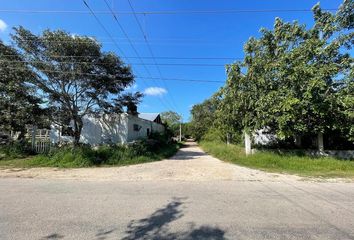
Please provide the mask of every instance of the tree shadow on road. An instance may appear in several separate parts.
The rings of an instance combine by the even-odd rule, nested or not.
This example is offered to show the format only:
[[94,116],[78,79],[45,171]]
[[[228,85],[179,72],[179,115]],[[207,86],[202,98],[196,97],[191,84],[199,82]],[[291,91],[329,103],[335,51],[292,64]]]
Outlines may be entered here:
[[138,220],[134,220],[129,223],[128,228],[126,232],[127,236],[122,239],[127,240],[131,240],[135,239],[142,240],[149,239],[158,240],[156,239],[163,240],[181,239],[185,240],[200,239],[213,240],[221,240],[226,239],[224,236],[226,232],[218,228],[205,225],[198,227],[196,227],[194,223],[190,223],[188,229],[183,231],[176,232],[172,232],[169,225],[172,222],[177,220],[184,216],[182,211],[183,199],[181,198],[174,198],[171,202],[164,207],[157,210],[148,217]]
[[[225,231],[217,227],[205,225],[198,226],[194,223],[189,223],[186,229],[175,232],[169,224],[183,217],[184,216],[183,209],[186,198],[173,198],[167,205],[157,210],[147,217],[137,220],[132,220],[128,225],[123,240],[173,240],[177,239],[186,240],[226,240],[225,236]],[[115,238],[117,227],[101,228],[96,233],[94,239],[101,240]],[[46,236],[42,238],[43,240],[56,239],[61,239],[65,236],[55,233]]]
[[57,233],[53,233],[53,234],[48,235],[42,238],[43,240],[47,239],[45,240],[53,240],[62,239],[65,237],[62,235]]
[[191,160],[198,157],[206,156],[207,154],[203,152],[197,151],[186,151],[184,152],[178,152],[178,153],[169,159],[174,160]]

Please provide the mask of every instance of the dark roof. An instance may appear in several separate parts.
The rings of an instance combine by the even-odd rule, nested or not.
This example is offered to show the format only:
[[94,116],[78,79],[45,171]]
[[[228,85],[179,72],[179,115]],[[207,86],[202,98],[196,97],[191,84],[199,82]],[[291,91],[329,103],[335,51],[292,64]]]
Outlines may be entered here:
[[154,121],[158,118],[160,114],[158,113],[139,113],[138,116],[139,118],[144,119],[150,121]]

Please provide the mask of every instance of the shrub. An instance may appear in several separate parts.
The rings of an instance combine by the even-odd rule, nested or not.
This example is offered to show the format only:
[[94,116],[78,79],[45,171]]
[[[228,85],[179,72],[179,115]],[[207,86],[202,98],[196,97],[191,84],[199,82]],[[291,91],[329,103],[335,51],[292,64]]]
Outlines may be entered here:
[[96,156],[96,152],[91,147],[87,146],[80,146],[75,148],[73,147],[68,147],[56,148],[52,150],[47,154],[38,155],[29,162],[29,166],[37,166],[68,167],[86,167],[99,164],[100,163]]
[[17,142],[12,142],[6,145],[1,145],[0,148],[0,160],[6,159],[23,158],[28,156],[34,154],[29,143],[24,141],[15,141]]
[[46,154],[41,154],[29,159],[15,163],[22,166],[39,167],[61,167],[65,168],[84,167],[107,165],[124,165],[140,163],[159,160],[173,155],[178,150],[178,145],[169,141],[168,137],[163,135],[154,134],[151,139],[140,140],[128,145],[105,145],[94,149],[87,145],[82,145],[75,147],[71,145],[59,146],[52,149]]

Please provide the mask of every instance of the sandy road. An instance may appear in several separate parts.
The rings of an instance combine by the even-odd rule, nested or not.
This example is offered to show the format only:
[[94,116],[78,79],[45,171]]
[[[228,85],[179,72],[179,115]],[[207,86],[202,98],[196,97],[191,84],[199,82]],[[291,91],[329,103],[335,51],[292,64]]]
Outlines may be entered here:
[[189,143],[186,147],[181,149],[173,158],[161,161],[121,167],[108,167],[92,168],[70,169],[46,168],[16,169],[0,169],[0,177],[44,178],[45,179],[76,179],[102,181],[100,180],[133,181],[160,180],[193,181],[230,180],[259,181],[268,181],[295,180],[300,178],[294,176],[288,175],[266,173],[262,171],[254,170],[223,162],[206,154],[194,143]]
[[199,239],[213,240],[218,239],[319,239],[324,240],[328,239],[354,240],[354,183],[347,183],[340,181],[308,181],[295,176],[265,173],[222,162],[204,153],[193,143],[186,148],[181,149],[174,158],[162,161],[132,166],[113,168],[70,169],[66,170],[52,169],[0,170],[0,239],[142,239],[161,239],[165,240],[180,239],[186,240]]

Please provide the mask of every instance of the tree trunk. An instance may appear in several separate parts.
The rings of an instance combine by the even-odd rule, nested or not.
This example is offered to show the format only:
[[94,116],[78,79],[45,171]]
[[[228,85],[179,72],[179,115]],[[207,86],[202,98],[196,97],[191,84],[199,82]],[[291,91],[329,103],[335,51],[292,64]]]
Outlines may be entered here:
[[79,144],[80,139],[81,135],[82,127],[83,127],[83,123],[81,118],[76,118],[78,119],[74,119],[74,146],[78,146]]
[[301,137],[300,135],[296,135],[295,138],[295,144],[297,147],[301,147],[302,144]]

